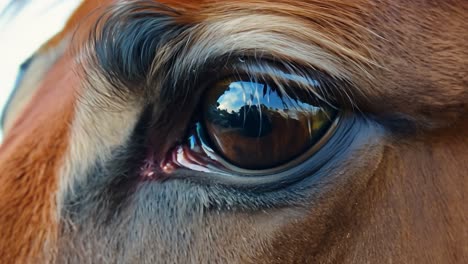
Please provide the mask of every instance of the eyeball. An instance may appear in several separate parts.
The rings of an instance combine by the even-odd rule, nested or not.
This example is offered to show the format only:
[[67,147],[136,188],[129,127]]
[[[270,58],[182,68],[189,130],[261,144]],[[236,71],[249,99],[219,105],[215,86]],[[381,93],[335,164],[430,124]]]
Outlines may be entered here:
[[337,115],[337,111],[332,108],[318,105],[312,97],[306,93],[303,97],[296,94],[289,93],[273,84],[248,80],[228,79],[217,83],[208,90],[202,105],[203,116],[202,123],[212,148],[222,157],[231,164],[240,168],[251,170],[263,170],[280,166],[293,160],[313,147],[330,128]]

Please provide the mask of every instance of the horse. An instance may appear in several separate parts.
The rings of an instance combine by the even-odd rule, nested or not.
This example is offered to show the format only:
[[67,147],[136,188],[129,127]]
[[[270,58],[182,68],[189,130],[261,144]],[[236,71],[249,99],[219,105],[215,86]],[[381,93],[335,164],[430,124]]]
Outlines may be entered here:
[[466,180],[468,169],[468,52],[468,1],[336,0],[229,0],[93,1],[83,1],[60,32],[39,48],[21,68],[21,76],[2,119],[5,136],[0,149],[0,263],[466,263],[468,259]]

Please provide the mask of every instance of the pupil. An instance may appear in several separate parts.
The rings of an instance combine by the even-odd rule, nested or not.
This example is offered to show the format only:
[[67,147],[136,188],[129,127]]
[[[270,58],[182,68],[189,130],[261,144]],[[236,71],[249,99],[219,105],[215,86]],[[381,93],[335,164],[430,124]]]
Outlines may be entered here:
[[266,106],[262,104],[260,107],[256,105],[251,106],[245,105],[237,110],[230,111],[226,109],[220,109],[219,101],[216,107],[210,107],[207,114],[207,121],[224,129],[234,131],[243,136],[253,138],[265,136],[272,132],[272,124],[267,112]]
[[255,105],[250,107],[243,106],[240,110],[240,115],[237,124],[239,128],[242,135],[248,137],[262,137],[267,135],[272,132],[272,125],[268,115],[265,114],[267,110],[263,104],[259,107]]

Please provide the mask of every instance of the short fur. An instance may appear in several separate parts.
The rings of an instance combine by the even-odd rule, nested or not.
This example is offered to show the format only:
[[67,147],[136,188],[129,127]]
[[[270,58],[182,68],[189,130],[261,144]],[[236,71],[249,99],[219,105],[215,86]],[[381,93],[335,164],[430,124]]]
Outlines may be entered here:
[[[468,30],[468,3],[464,1],[318,1],[314,0],[236,1],[85,1],[72,17],[64,30],[40,49],[36,56],[44,56],[64,43],[67,49],[50,68],[22,113],[15,120],[0,149],[0,263],[222,263],[464,263],[468,261],[467,214],[465,193],[468,153],[467,126],[468,100]],[[170,148],[184,137],[205,86],[226,74],[259,69],[272,78],[277,67],[306,78],[318,72],[331,83],[318,90],[298,85],[352,113],[353,126],[344,137],[334,154],[333,159],[300,181],[270,190],[237,188],[202,180],[211,176],[203,173],[177,172],[168,181],[141,181],[138,173],[150,148],[156,160],[161,160]]]

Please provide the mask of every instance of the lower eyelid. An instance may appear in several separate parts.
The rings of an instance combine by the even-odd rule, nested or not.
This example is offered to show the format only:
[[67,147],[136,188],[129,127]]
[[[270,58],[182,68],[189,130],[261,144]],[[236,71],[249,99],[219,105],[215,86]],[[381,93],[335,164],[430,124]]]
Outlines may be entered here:
[[358,138],[361,129],[370,129],[364,120],[351,115],[345,115],[340,118],[340,123],[337,127],[331,138],[313,155],[299,164],[290,168],[276,173],[272,172],[265,172],[256,175],[237,173],[233,171],[227,170],[208,168],[210,172],[193,171],[187,168],[180,167],[173,171],[170,178],[177,179],[186,179],[196,182],[214,184],[219,184],[239,189],[243,189],[251,191],[266,192],[282,189],[301,181],[307,178],[314,177],[327,167],[334,166],[334,163],[343,158],[349,151],[349,147],[354,144],[355,138]]

